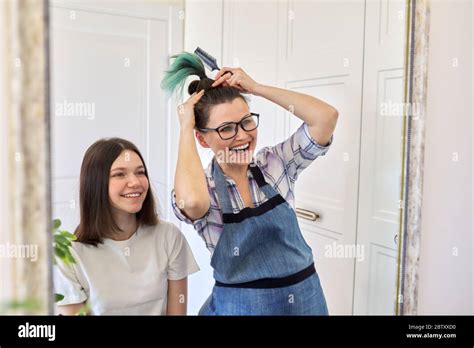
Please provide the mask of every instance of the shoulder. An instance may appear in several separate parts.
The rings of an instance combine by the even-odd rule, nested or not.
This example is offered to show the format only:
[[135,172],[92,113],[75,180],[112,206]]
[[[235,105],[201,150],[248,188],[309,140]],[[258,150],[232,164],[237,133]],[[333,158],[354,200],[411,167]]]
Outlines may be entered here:
[[255,156],[256,163],[263,173],[265,177],[273,182],[277,181],[277,179],[285,170],[285,164],[282,158],[278,154],[275,150],[275,146],[268,146],[259,150]]
[[[69,251],[75,262],[70,264],[69,263],[65,263],[61,260],[57,264],[62,266],[66,268],[74,270],[75,272],[79,272],[88,264],[92,263],[99,258],[104,254],[106,248],[103,244],[99,244],[96,246],[89,244],[76,241],[72,241],[72,242],[69,248]],[[59,259],[56,260],[59,261]]]
[[281,159],[277,154],[275,150],[276,145],[274,146],[268,146],[264,147],[258,151],[255,157],[256,161],[259,166],[264,166],[268,165],[269,162],[281,162]]
[[103,248],[103,244],[101,244],[101,243],[96,246],[89,244],[76,241],[72,241],[70,248],[71,254],[82,255],[88,254],[95,253],[102,249]]
[[171,238],[181,234],[181,232],[178,227],[174,224],[170,222],[161,220],[155,225],[149,225],[141,226],[140,228],[143,234],[145,234],[149,237],[162,238]]

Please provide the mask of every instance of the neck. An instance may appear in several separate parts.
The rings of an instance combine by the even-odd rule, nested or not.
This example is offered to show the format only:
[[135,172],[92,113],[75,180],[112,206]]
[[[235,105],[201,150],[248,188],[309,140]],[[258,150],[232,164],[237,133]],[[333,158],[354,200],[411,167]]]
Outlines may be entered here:
[[242,179],[247,177],[248,163],[247,165],[239,164],[238,165],[234,164],[223,163],[219,165],[221,166],[221,168],[225,175],[226,175],[234,179]]
[[127,213],[122,211],[118,212],[116,211],[114,214],[114,218],[115,222],[122,232],[115,233],[111,235],[111,239],[120,241],[121,240],[126,240],[130,238],[136,231],[138,227],[138,222],[135,214]]

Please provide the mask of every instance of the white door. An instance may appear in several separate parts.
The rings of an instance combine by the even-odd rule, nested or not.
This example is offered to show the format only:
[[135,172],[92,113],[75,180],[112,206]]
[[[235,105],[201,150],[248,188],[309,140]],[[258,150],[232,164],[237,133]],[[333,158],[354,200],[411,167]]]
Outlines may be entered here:
[[[285,41],[286,53],[280,70],[287,73],[281,77],[281,83],[288,88],[317,97],[336,107],[340,115],[334,135],[334,143],[326,156],[318,158],[312,165],[303,172],[296,184],[296,208],[319,215],[316,221],[300,218],[300,226],[307,241],[313,250],[316,266],[326,298],[330,314],[351,314],[353,290],[355,254],[349,251],[355,250],[356,232],[361,109],[364,20],[364,0],[347,2],[330,2],[324,1],[312,2],[300,1],[290,2],[281,19],[287,21]],[[288,122],[288,135],[296,129],[301,123],[295,116],[286,115]]]
[[51,6],[51,93],[53,217],[62,219],[64,227],[71,231],[77,226],[79,215],[78,199],[80,166],[86,149],[96,140],[106,137],[122,137],[134,143],[140,149],[149,169],[151,186],[157,198],[160,215],[167,220],[169,216],[169,139],[170,111],[166,100],[159,87],[163,72],[168,66],[169,56],[182,50],[183,21],[179,13],[182,7],[176,3],[169,5],[157,2],[137,2],[102,1],[90,2],[68,1],[52,1]]
[[397,236],[400,224],[400,193],[402,168],[403,120],[402,108],[404,85],[405,29],[405,1],[367,1],[366,14],[363,108],[358,225],[357,243],[364,247],[365,255],[363,261],[357,262],[354,287],[354,314],[384,314],[395,315],[398,254],[397,248],[398,244]]

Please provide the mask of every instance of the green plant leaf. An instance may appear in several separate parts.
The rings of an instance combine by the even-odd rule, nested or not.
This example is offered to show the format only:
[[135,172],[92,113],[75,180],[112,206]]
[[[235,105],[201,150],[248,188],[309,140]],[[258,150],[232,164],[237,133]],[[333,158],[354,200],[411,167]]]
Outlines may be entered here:
[[71,241],[65,237],[59,234],[55,234],[57,235],[54,235],[54,239],[56,243],[62,246],[71,246]]
[[86,302],[80,309],[78,313],[76,314],[79,316],[87,316],[88,314],[91,310],[89,302]]
[[67,231],[63,230],[58,230],[62,222],[58,219],[53,219],[53,228],[54,226],[53,234],[54,238],[53,245],[55,253],[54,263],[57,264],[57,260],[58,258],[66,264],[71,264],[76,262],[69,249],[72,245],[71,241],[76,240],[76,236]]
[[61,259],[62,260],[64,259],[66,254],[64,250],[62,249],[57,245],[55,245],[54,247],[55,253],[55,255]]
[[55,246],[62,250],[65,254],[69,251],[68,248],[68,246],[66,245],[61,244],[57,243],[56,244]]
[[53,222],[53,229],[56,230],[61,226],[61,220],[59,219],[54,219]]
[[55,301],[56,303],[64,299],[64,295],[57,293],[55,293]]
[[70,240],[77,240],[77,239],[76,235],[73,234],[67,231],[61,231],[61,235]]
[[68,252],[66,254],[66,259],[68,264],[72,264],[76,263],[76,261],[68,249]]

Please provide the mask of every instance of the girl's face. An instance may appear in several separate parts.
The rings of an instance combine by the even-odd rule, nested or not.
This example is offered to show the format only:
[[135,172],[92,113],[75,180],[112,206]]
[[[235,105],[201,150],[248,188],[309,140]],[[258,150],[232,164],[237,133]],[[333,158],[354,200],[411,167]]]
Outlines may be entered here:
[[[257,129],[250,131],[244,131],[239,124],[237,135],[231,139],[223,140],[216,131],[197,132],[197,138],[201,146],[212,149],[217,159],[221,164],[223,162],[230,165],[238,165],[242,164],[246,165],[251,162],[254,151],[256,147],[257,137]],[[217,128],[229,122],[239,122],[250,113],[247,103],[240,98],[236,98],[231,102],[217,105],[211,108],[208,123],[205,128]]]
[[133,150],[124,150],[113,163],[111,167],[109,181],[109,197],[111,204],[115,211],[124,212],[134,214],[140,211],[147,194],[149,186],[148,179],[145,174],[145,169],[143,163],[138,155]]

